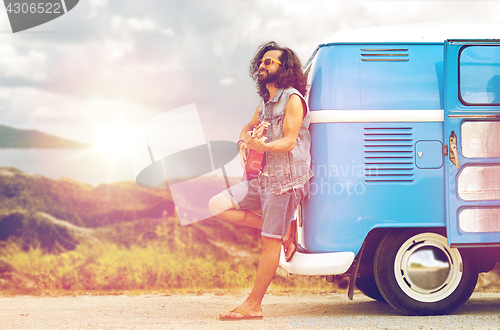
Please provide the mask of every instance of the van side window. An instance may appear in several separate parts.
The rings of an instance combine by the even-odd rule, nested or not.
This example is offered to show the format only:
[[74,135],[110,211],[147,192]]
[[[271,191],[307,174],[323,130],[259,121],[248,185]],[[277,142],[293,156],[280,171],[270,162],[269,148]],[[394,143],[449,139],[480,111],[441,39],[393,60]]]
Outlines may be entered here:
[[494,46],[466,46],[459,52],[459,96],[463,104],[468,105],[500,105],[500,47]]

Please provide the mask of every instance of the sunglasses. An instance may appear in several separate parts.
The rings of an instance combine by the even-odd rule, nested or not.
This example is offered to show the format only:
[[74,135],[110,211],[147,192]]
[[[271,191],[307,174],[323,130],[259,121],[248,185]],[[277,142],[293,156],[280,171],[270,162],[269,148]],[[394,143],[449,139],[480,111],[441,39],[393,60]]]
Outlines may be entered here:
[[282,63],[280,61],[272,58],[265,58],[258,60],[257,65],[258,66],[260,66],[263,62],[264,66],[269,66],[273,64],[274,63],[278,63],[280,66]]

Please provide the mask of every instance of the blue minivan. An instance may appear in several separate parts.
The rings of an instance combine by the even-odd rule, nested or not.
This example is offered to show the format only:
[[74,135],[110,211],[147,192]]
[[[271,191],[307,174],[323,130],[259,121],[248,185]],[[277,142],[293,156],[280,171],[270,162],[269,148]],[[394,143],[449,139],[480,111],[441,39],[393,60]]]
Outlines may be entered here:
[[333,280],[333,275],[342,274],[351,276],[348,294],[352,300],[354,286],[369,297],[386,302],[404,315],[429,315],[450,313],[466,302],[475,288],[479,273],[491,270],[500,258],[500,38],[500,24],[448,24],[444,25],[416,25],[376,28],[345,32],[319,44],[305,66],[310,88],[307,99],[311,112],[312,156],[314,177],[311,182],[311,192],[297,212],[300,249],[289,264],[281,257],[280,265],[291,274],[308,275],[326,275],[327,280]]

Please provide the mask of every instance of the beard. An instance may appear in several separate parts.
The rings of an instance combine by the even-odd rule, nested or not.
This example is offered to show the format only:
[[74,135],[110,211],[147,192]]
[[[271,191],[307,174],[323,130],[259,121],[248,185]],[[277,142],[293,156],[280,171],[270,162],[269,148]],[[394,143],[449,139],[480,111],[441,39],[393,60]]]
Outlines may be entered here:
[[264,84],[270,83],[276,81],[278,77],[278,71],[272,72],[274,73],[269,73],[270,72],[266,70],[265,72],[267,73],[265,76],[260,76],[259,74],[258,81],[259,83]]

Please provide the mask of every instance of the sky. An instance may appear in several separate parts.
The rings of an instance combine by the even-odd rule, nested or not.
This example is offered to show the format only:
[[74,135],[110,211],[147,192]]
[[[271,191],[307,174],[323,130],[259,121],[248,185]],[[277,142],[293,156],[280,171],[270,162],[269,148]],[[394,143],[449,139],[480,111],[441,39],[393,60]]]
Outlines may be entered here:
[[194,0],[168,1],[81,0],[75,8],[58,19],[28,30],[13,34],[5,11],[0,9],[0,124],[26,129],[34,129],[84,143],[96,144],[140,124],[157,115],[192,103],[196,105],[207,140],[237,141],[242,126],[248,122],[259,100],[254,84],[248,74],[248,64],[259,44],[269,40],[274,40],[295,50],[304,63],[318,43],[335,33],[354,29],[385,25],[438,22],[500,21],[500,1],[343,1],[299,0],[200,1]]

